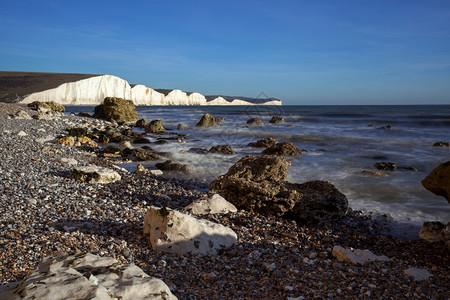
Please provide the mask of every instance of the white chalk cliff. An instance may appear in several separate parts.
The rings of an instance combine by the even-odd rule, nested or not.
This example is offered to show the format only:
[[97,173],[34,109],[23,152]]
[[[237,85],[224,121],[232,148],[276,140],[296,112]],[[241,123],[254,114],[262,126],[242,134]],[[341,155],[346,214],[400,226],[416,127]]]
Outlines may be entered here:
[[157,105],[282,105],[280,100],[269,99],[265,102],[254,103],[250,101],[235,99],[229,101],[224,98],[219,96],[208,101],[204,95],[197,93],[188,93],[177,89],[171,90],[163,90],[166,92],[161,92],[143,85],[135,85],[132,88],[128,82],[118,77],[110,75],[100,75],[89,78],[62,84],[55,88],[50,89],[30,94],[25,96],[20,103],[30,103],[36,101],[54,101],[64,105],[97,105],[102,103],[105,97],[117,97],[133,101],[136,106]]

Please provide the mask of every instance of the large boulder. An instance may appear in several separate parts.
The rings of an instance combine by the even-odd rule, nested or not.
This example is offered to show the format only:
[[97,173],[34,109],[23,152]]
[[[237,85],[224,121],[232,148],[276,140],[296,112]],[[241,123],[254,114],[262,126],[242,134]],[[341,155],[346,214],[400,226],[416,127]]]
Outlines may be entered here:
[[249,147],[266,148],[271,147],[279,143],[277,141],[271,137],[268,137],[262,140],[258,140],[257,142],[253,142],[248,144]]
[[22,281],[0,286],[0,299],[9,299],[13,300],[26,299],[94,299],[102,300],[119,299],[177,299],[171,292],[169,288],[162,280],[149,276],[134,264],[122,264],[115,259],[88,254],[76,253],[78,254],[61,254],[56,257],[47,257],[38,265],[37,269],[32,272]]
[[220,194],[238,208],[265,214],[281,216],[301,221],[314,221],[344,216],[348,208],[348,202],[345,196],[329,182],[319,181],[314,181],[301,184],[291,183],[286,181],[288,169],[292,163],[281,157],[277,156],[256,156],[248,155],[240,160],[228,170],[226,174],[219,177],[211,183],[209,187],[211,191]]
[[160,120],[152,120],[145,128],[145,132],[148,133],[156,133],[163,132],[166,130],[162,125],[162,121]]
[[96,107],[95,106],[94,117],[95,118],[105,119],[109,121],[118,122],[135,123],[138,119],[137,111],[135,106],[131,100],[125,100],[121,98],[107,97],[102,104]]
[[196,125],[198,127],[211,127],[216,126],[216,122],[214,117],[208,113],[206,113],[200,120]]
[[433,170],[430,173],[426,178],[421,181],[422,185],[428,190],[432,192],[437,195],[445,197],[450,204],[450,161],[441,164]]
[[116,181],[121,180],[121,177],[116,171],[94,165],[87,166],[82,166],[74,168],[72,173],[73,173],[74,178],[81,182],[96,183],[111,183]]
[[286,156],[301,155],[302,151],[296,146],[290,142],[285,142],[283,143],[278,143],[271,146],[265,149],[262,153],[262,154],[269,155],[281,155]]
[[213,153],[227,155],[231,155],[235,154],[234,150],[228,145],[216,145],[218,146],[213,146],[209,151],[209,153]]
[[197,219],[191,216],[170,209],[164,208],[150,207],[147,211],[144,220],[144,234],[152,248],[157,251],[162,251],[183,254],[188,253],[206,255],[215,255],[221,250],[231,247],[237,240],[237,234],[231,229],[222,225],[206,220]]

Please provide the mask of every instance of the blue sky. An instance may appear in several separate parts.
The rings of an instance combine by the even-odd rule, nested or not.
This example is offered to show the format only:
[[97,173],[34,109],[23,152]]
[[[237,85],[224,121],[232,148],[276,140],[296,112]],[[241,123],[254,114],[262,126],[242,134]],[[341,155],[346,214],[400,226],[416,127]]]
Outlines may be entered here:
[[187,91],[196,91],[207,95],[214,94],[237,95],[255,97],[261,93],[282,99],[285,104],[450,104],[450,1],[404,1],[400,0],[354,1],[163,1],[66,1],[62,0],[6,1],[0,0],[0,70],[84,73],[116,75],[132,83],[139,83],[155,88],[177,88]]

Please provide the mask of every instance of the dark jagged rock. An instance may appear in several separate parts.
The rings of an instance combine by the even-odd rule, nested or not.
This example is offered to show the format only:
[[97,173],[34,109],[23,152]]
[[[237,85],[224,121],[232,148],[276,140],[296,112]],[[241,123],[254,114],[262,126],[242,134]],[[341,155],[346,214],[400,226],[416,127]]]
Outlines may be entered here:
[[215,117],[215,122],[218,123],[222,123],[226,121],[230,120],[230,118],[222,117]]
[[155,164],[156,168],[160,169],[160,170],[169,172],[190,174],[194,172],[194,170],[190,166],[183,164],[178,163],[170,160],[163,161],[165,162]]
[[206,149],[202,148],[190,148],[187,152],[191,153],[202,154],[207,154],[210,152]]
[[433,170],[430,173],[426,178],[421,181],[422,185],[428,190],[432,192],[437,195],[445,197],[450,204],[450,161],[441,164]]
[[270,123],[277,124],[281,124],[285,123],[285,119],[281,116],[273,116],[269,122]]
[[395,163],[389,162],[379,162],[374,164],[374,168],[378,170],[387,171],[392,171],[396,169],[397,169],[397,165]]
[[157,133],[166,131],[166,130],[162,125],[162,121],[160,120],[152,120],[145,128],[145,132],[148,133]]
[[271,137],[267,137],[266,139],[260,140],[256,142],[249,143],[248,146],[251,147],[265,148],[274,146],[275,145],[279,142],[277,141]]
[[260,118],[256,117],[254,118],[250,118],[252,119],[247,120],[247,125],[254,126],[260,126],[264,125],[264,123]]
[[140,148],[136,148],[133,154],[136,159],[140,161],[146,161],[148,160],[153,161],[161,158],[161,156],[157,153],[150,149]]
[[227,155],[231,155],[235,154],[234,150],[228,145],[216,145],[218,146],[213,146],[209,151],[209,153],[213,153]]
[[139,137],[137,138],[134,140],[133,139],[133,143],[138,144],[147,144],[152,142],[147,138],[143,137]]
[[439,141],[441,142],[437,142],[432,145],[435,147],[446,147],[446,148],[450,147],[450,142],[445,142]]
[[216,126],[216,122],[214,117],[208,113],[206,113],[200,120],[196,125],[198,127],[212,127]]
[[148,124],[147,120],[143,119],[140,119],[136,122],[135,126],[139,128],[145,128]]
[[340,217],[346,214],[348,207],[348,202],[345,196],[330,183],[322,181],[315,181],[299,184],[287,182],[287,171],[291,163],[282,157],[264,155],[260,157],[248,155],[231,167],[225,175],[220,176],[210,184],[210,190],[221,195],[239,208],[260,213],[281,216],[302,221],[314,221],[336,217]]
[[108,144],[110,140],[105,134],[100,134],[98,138],[99,143],[104,144]]
[[102,104],[95,107],[94,118],[106,119],[106,120],[114,122],[118,122],[133,123],[137,121],[138,117],[136,108],[132,101],[128,100],[125,100],[121,98],[107,97]]
[[185,125],[180,123],[180,124],[177,125],[177,130],[186,130],[189,128]]
[[287,156],[300,155],[303,153],[302,152],[298,147],[294,145],[290,142],[286,142],[282,143],[278,143],[265,149],[262,153],[262,154],[269,155],[280,155]]

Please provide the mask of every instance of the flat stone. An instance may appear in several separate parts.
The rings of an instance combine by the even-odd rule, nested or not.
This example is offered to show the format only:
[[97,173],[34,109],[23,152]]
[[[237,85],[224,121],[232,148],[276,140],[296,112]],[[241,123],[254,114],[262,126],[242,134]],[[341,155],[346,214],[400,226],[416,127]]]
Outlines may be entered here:
[[232,212],[237,212],[237,208],[231,203],[226,200],[221,196],[217,194],[213,194],[210,198],[202,199],[197,200],[187,206],[182,210],[189,211],[196,215],[209,214],[216,214]]
[[359,264],[363,265],[370,262],[377,261],[387,261],[390,259],[385,256],[378,256],[374,254],[369,250],[365,250],[355,249],[354,252],[337,245],[333,247],[332,255],[340,261],[344,261],[349,262],[353,264]]
[[73,176],[78,180],[82,182],[95,183],[111,183],[116,181],[121,180],[121,176],[115,171],[105,168],[94,165],[90,165],[88,166],[84,166],[78,167],[73,169]]
[[19,136],[23,137],[29,135],[27,133],[23,131],[20,131],[16,134]]
[[426,280],[433,275],[426,270],[426,269],[413,268],[409,268],[403,272],[406,274],[414,278],[414,281],[419,281]]

